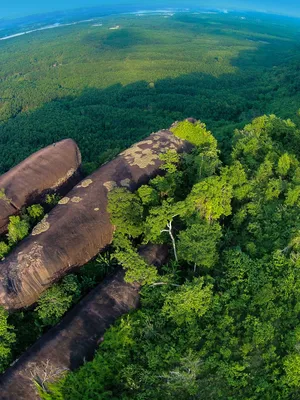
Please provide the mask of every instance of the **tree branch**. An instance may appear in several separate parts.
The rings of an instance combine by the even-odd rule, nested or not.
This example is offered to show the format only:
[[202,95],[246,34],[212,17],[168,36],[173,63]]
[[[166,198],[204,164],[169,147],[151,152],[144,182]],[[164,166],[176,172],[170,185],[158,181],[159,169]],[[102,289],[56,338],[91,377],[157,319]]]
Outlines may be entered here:
[[180,287],[181,286],[177,284],[173,284],[164,282],[156,282],[158,283],[154,283],[149,286],[152,287],[165,285],[168,285],[176,287]]

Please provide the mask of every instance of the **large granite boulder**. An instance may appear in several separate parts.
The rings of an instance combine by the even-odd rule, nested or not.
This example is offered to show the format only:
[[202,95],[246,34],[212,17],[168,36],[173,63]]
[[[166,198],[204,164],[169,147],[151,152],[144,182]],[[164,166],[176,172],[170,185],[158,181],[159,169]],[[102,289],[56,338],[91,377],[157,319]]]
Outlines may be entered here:
[[64,194],[74,186],[82,177],[80,173],[81,161],[81,155],[77,145],[72,139],[67,139],[49,146],[35,153],[25,160],[0,177],[0,234],[6,233],[9,220],[9,216],[19,213],[22,208],[44,200],[45,194],[57,193]]
[[[131,285],[124,282],[124,271],[118,270],[113,276],[106,279],[103,283],[99,285],[65,316],[61,322],[49,331],[25,353],[19,359],[0,379],[0,399],[5,400],[35,400],[39,399],[34,383],[35,381],[41,384],[45,381],[56,378],[65,371],[75,369],[93,358],[96,349],[103,339],[104,333],[115,320],[122,315],[137,307],[139,303],[139,285]],[[168,251],[165,246],[150,245],[143,248],[140,253],[150,265],[162,265],[167,259]]]
[[159,154],[170,149],[178,151],[188,151],[193,147],[187,142],[175,137],[168,129],[153,134],[143,141],[136,144],[121,154],[117,158],[103,166],[89,177],[72,189],[32,232],[5,260],[0,263],[0,304],[9,310],[14,310],[34,304],[41,294],[45,290],[69,271],[86,263],[112,242],[114,228],[110,222],[110,217],[107,211],[107,193],[118,185],[134,190],[159,173],[161,164]]

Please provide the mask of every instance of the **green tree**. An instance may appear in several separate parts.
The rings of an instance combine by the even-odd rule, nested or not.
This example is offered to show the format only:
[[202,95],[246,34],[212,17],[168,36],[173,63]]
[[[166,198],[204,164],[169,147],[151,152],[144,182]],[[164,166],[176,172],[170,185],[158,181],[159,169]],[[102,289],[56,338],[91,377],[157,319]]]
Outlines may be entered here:
[[35,310],[38,320],[45,326],[51,326],[55,325],[76,300],[80,295],[80,286],[76,276],[72,275],[67,275],[60,284],[55,284],[42,295],[38,301],[38,304]]
[[117,188],[108,193],[108,211],[111,216],[111,220],[112,224],[116,227],[119,232],[126,234],[134,238],[140,236],[143,231],[143,207],[140,199],[137,195],[132,193],[128,190],[124,188]]
[[137,193],[140,198],[143,205],[144,206],[157,206],[159,203],[159,195],[157,191],[152,187],[147,185],[143,185],[138,189]]
[[196,352],[189,351],[187,355],[179,360],[178,364],[175,368],[170,371],[164,373],[162,377],[165,381],[165,384],[162,385],[161,390],[164,394],[165,398],[169,399],[173,398],[177,398],[183,400],[188,400],[192,398],[200,398],[200,387],[202,384],[199,378],[201,376],[202,360]]
[[218,260],[218,253],[217,249],[218,243],[221,238],[222,234],[220,225],[217,223],[209,224],[204,221],[200,221],[190,225],[187,229],[180,232],[178,238],[178,249],[179,259],[193,264],[195,268],[198,266],[209,268],[213,267]]
[[42,206],[38,204],[34,204],[26,209],[26,211],[32,221],[35,222],[39,221],[43,218],[44,214],[44,210]]
[[283,380],[290,386],[300,388],[300,354],[294,353],[296,354],[291,354],[287,356],[283,362],[286,375]]
[[180,155],[174,150],[169,150],[159,156],[160,160],[163,161],[163,165],[160,167],[161,169],[166,171],[171,174],[176,172],[177,170],[177,164],[179,163],[180,159]]
[[10,246],[4,242],[2,240],[0,243],[0,260],[3,259],[10,250]]
[[204,278],[194,278],[192,282],[187,282],[179,288],[173,291],[167,295],[161,312],[167,317],[173,320],[176,324],[181,325],[187,323],[191,323],[206,313],[210,307],[212,299],[212,284],[205,284]]
[[114,236],[113,245],[115,249],[114,256],[118,262],[126,271],[126,275],[125,277],[126,281],[132,283],[137,282],[142,285],[146,284],[150,284],[156,281],[158,276],[157,269],[153,266],[148,265],[144,259],[139,255],[137,250],[134,247],[129,237],[120,232],[117,231]]
[[174,254],[176,261],[178,260],[175,237],[173,231],[173,222],[176,217],[184,216],[186,214],[187,210],[186,204],[183,202],[172,203],[164,200],[160,206],[154,207],[150,209],[149,214],[146,219],[145,226],[145,242],[149,243],[147,242],[162,243],[162,234],[167,233],[172,243]]
[[176,137],[177,136],[182,139],[186,140],[196,146],[202,146],[217,147],[217,142],[211,133],[211,132],[206,129],[206,125],[202,122],[198,121],[194,123],[187,120],[181,122],[174,124],[176,125],[170,129]]
[[278,163],[278,165],[277,169],[279,174],[282,176],[286,176],[288,173],[291,167],[291,160],[288,154],[289,153],[285,153],[279,158]]
[[126,250],[120,250],[115,253],[116,258],[122,266],[126,271],[126,281],[132,283],[137,282],[142,285],[151,284],[158,280],[158,276],[157,269],[153,266],[148,265],[143,258],[139,255],[135,249],[131,248],[127,248]]
[[45,203],[48,205],[53,207],[53,206],[57,205],[61,198],[62,197],[58,195],[54,193],[55,194],[47,194],[46,198],[45,199]]
[[4,308],[0,307],[0,373],[4,372],[6,368],[12,360],[12,346],[16,339],[16,337],[12,326],[8,324],[8,312]]
[[18,216],[11,216],[10,218],[9,216],[8,232],[7,236],[10,244],[15,244],[23,239],[28,235],[30,226],[28,222],[25,220],[20,220],[22,219]]
[[223,216],[229,216],[231,213],[232,186],[227,183],[222,177],[215,176],[209,177],[195,185],[187,199],[187,204],[190,209],[198,212],[200,216],[211,222],[218,219]]

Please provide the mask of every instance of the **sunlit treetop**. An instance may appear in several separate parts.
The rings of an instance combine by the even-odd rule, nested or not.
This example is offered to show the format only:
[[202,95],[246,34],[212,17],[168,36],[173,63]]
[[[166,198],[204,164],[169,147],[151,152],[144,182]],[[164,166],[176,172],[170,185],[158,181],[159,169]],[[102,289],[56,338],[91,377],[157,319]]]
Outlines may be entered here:
[[185,120],[174,125],[171,129],[175,136],[188,141],[196,146],[203,146],[207,145],[217,148],[217,143],[216,139],[212,136],[211,132],[206,129],[206,125],[200,121],[192,122]]

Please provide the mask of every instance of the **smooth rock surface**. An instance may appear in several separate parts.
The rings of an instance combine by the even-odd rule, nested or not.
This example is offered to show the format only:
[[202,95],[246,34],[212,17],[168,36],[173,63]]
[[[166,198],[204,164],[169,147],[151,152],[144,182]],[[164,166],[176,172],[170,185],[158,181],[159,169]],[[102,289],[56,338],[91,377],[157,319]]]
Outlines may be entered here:
[[82,177],[80,172],[81,162],[81,155],[77,144],[71,139],[66,139],[45,148],[35,153],[0,177],[0,234],[6,233],[9,220],[9,216],[18,214],[22,208],[42,201],[46,194],[58,193],[63,195],[75,185]]

